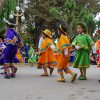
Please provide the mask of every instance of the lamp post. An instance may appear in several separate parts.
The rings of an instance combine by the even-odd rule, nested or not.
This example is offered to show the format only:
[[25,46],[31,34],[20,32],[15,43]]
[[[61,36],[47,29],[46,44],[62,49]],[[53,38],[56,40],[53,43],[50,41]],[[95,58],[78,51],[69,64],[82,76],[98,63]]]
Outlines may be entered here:
[[24,10],[20,10],[22,9],[18,6],[16,8],[16,13],[11,12],[10,16],[8,17],[11,19],[13,19],[15,15],[16,19],[16,31],[19,32],[19,18],[21,18],[21,21],[24,22],[25,20],[24,14]]

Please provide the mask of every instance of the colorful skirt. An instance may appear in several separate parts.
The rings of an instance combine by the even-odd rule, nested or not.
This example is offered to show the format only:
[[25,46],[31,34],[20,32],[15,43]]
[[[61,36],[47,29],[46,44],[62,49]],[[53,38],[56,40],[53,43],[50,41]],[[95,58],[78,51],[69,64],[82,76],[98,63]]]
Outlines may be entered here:
[[29,63],[35,63],[36,61],[36,56],[34,55],[33,57],[31,54],[31,56],[28,60]]
[[66,57],[62,54],[57,55],[59,56],[58,59],[57,68],[60,69],[64,69],[68,67],[69,61],[69,57]]
[[81,49],[76,51],[76,55],[75,60],[73,66],[75,68],[89,68],[90,64],[89,51],[84,49]]
[[53,53],[51,49],[49,49],[47,50],[41,54],[40,58],[39,56],[38,65],[40,67],[47,67],[47,66],[51,67],[55,67],[57,65],[57,61],[54,54]]
[[14,63],[14,59],[16,55],[18,47],[14,45],[7,45],[7,46],[4,50],[2,54],[4,55],[3,59],[4,63]]

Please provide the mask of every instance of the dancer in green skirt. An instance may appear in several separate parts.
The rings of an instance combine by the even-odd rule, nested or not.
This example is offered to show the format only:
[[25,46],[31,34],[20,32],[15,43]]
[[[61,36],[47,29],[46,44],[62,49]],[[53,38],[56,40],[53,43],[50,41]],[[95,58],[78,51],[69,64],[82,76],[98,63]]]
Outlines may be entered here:
[[35,63],[36,62],[36,58],[34,49],[32,44],[30,44],[30,48],[28,52],[29,56],[28,62],[31,63]]
[[74,68],[79,68],[81,75],[77,78],[80,80],[86,80],[87,79],[86,74],[86,69],[89,68],[90,64],[90,60],[89,57],[90,51],[94,43],[90,36],[88,35],[87,31],[87,27],[85,23],[79,22],[77,24],[77,30],[78,34],[74,40],[73,40],[72,44],[76,49],[76,55],[74,63],[73,67],[74,65]]

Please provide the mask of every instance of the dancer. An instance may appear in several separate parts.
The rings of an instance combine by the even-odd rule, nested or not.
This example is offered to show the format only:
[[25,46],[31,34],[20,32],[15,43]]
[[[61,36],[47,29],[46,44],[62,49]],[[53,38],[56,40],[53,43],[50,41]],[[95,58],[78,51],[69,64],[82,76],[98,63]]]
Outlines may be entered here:
[[74,63],[73,67],[74,65],[74,68],[79,68],[80,72],[80,76],[77,78],[80,80],[86,80],[87,78],[86,73],[86,69],[90,67],[90,61],[89,54],[90,50],[94,44],[93,40],[91,38],[88,34],[87,27],[85,23],[79,22],[77,24],[77,30],[78,34],[74,40],[73,39],[72,45],[75,46],[76,50],[76,55]]
[[60,76],[61,77],[56,80],[59,82],[65,82],[65,79],[63,73],[64,75],[63,70],[67,75],[69,73],[72,77],[70,78],[72,78],[71,82],[74,82],[77,76],[77,74],[73,72],[72,72],[70,68],[68,68],[69,59],[70,57],[70,53],[72,49],[71,45],[70,44],[69,40],[67,36],[67,30],[65,26],[64,25],[60,25],[58,30],[59,40],[57,44],[57,47],[59,54],[57,67],[58,69],[58,73]]
[[30,48],[28,52],[29,53],[29,57],[28,62],[33,64],[32,65],[34,64],[32,63],[36,63],[36,58],[34,48],[32,44],[30,44]]
[[[15,68],[13,64],[14,60],[14,58],[17,52],[18,46],[22,46],[22,42],[19,37],[18,33],[16,32],[14,28],[16,25],[15,25],[13,20],[9,21],[8,20],[4,20],[6,24],[6,36],[4,40],[4,42],[6,46],[6,47],[3,52],[4,58],[3,57],[4,63],[4,65],[6,73],[4,77],[4,78],[9,79],[13,77],[14,79],[15,75],[15,74],[17,70],[17,68]],[[11,72],[10,70],[11,68]]]
[[38,62],[38,66],[43,68],[44,72],[41,76],[48,76],[47,68],[49,65],[50,75],[51,75],[54,69],[53,66],[56,66],[57,62],[56,63],[56,59],[53,52],[53,45],[54,47],[53,43],[51,33],[48,29],[44,29],[46,30],[42,31],[42,36],[44,40],[43,41],[41,45],[40,49],[39,53],[40,51],[40,56]]

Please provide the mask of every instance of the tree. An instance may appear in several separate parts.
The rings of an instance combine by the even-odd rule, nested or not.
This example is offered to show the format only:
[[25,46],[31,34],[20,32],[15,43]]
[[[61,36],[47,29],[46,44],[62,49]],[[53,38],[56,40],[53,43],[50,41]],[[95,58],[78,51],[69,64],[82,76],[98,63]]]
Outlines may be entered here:
[[2,8],[0,12],[0,33],[2,33],[4,29],[4,25],[3,18],[7,18],[8,19],[11,12],[12,11],[14,11],[16,6],[17,6],[18,2],[18,0],[3,0],[3,3]]
[[[27,26],[28,31],[33,32],[33,36],[36,41],[34,41],[34,43],[38,44],[38,39],[40,34],[39,34],[42,29],[47,28],[54,28],[56,31],[56,26],[58,26],[58,24],[62,23],[66,24],[70,35],[72,36],[75,31],[75,23],[80,20],[80,21],[84,21],[87,25],[89,29],[89,34],[91,34],[91,37],[95,29],[96,25],[94,18],[99,11],[100,10],[99,6],[100,6],[99,0],[30,0],[30,1],[27,5],[26,12],[25,10],[26,16],[26,20],[28,27]],[[35,26],[35,29],[31,28],[34,26]],[[90,24],[91,22],[91,26]],[[33,30],[35,31],[32,31]]]
[[0,0],[0,12],[1,12],[4,4],[4,0]]
[[81,5],[82,7],[88,9],[86,10],[90,11],[95,17],[96,15],[100,10],[100,0],[75,0],[77,4]]
[[[29,26],[27,28],[28,32],[32,33],[33,35],[33,39],[34,45],[35,43],[37,47],[37,45],[42,28],[43,29],[47,27],[47,23],[49,22],[49,14],[48,10],[50,6],[56,4],[55,0],[30,0],[30,3],[27,4],[28,8],[26,8],[25,14],[27,22],[27,26]],[[33,26],[35,27],[34,31],[32,27]],[[29,23],[30,21],[30,25]]]
[[[80,0],[78,3],[78,0],[74,1],[75,0],[66,0],[63,7],[59,10],[58,7],[54,7],[52,8],[51,6],[50,11],[52,17],[57,18],[57,16],[61,16],[58,18],[62,18],[62,19],[65,23],[66,24],[70,34],[73,34],[74,32],[75,27],[75,23],[78,21],[82,21],[86,23],[88,27],[89,30],[88,31],[92,37],[93,32],[94,33],[96,26],[96,22],[94,20],[94,12],[91,12],[92,6],[90,10],[88,8],[86,5],[87,5],[85,1],[84,2]],[[91,5],[93,4],[89,1],[88,4]],[[57,13],[55,15],[55,12],[59,12]],[[97,1],[95,4],[96,6]],[[91,26],[90,24],[91,22]]]

